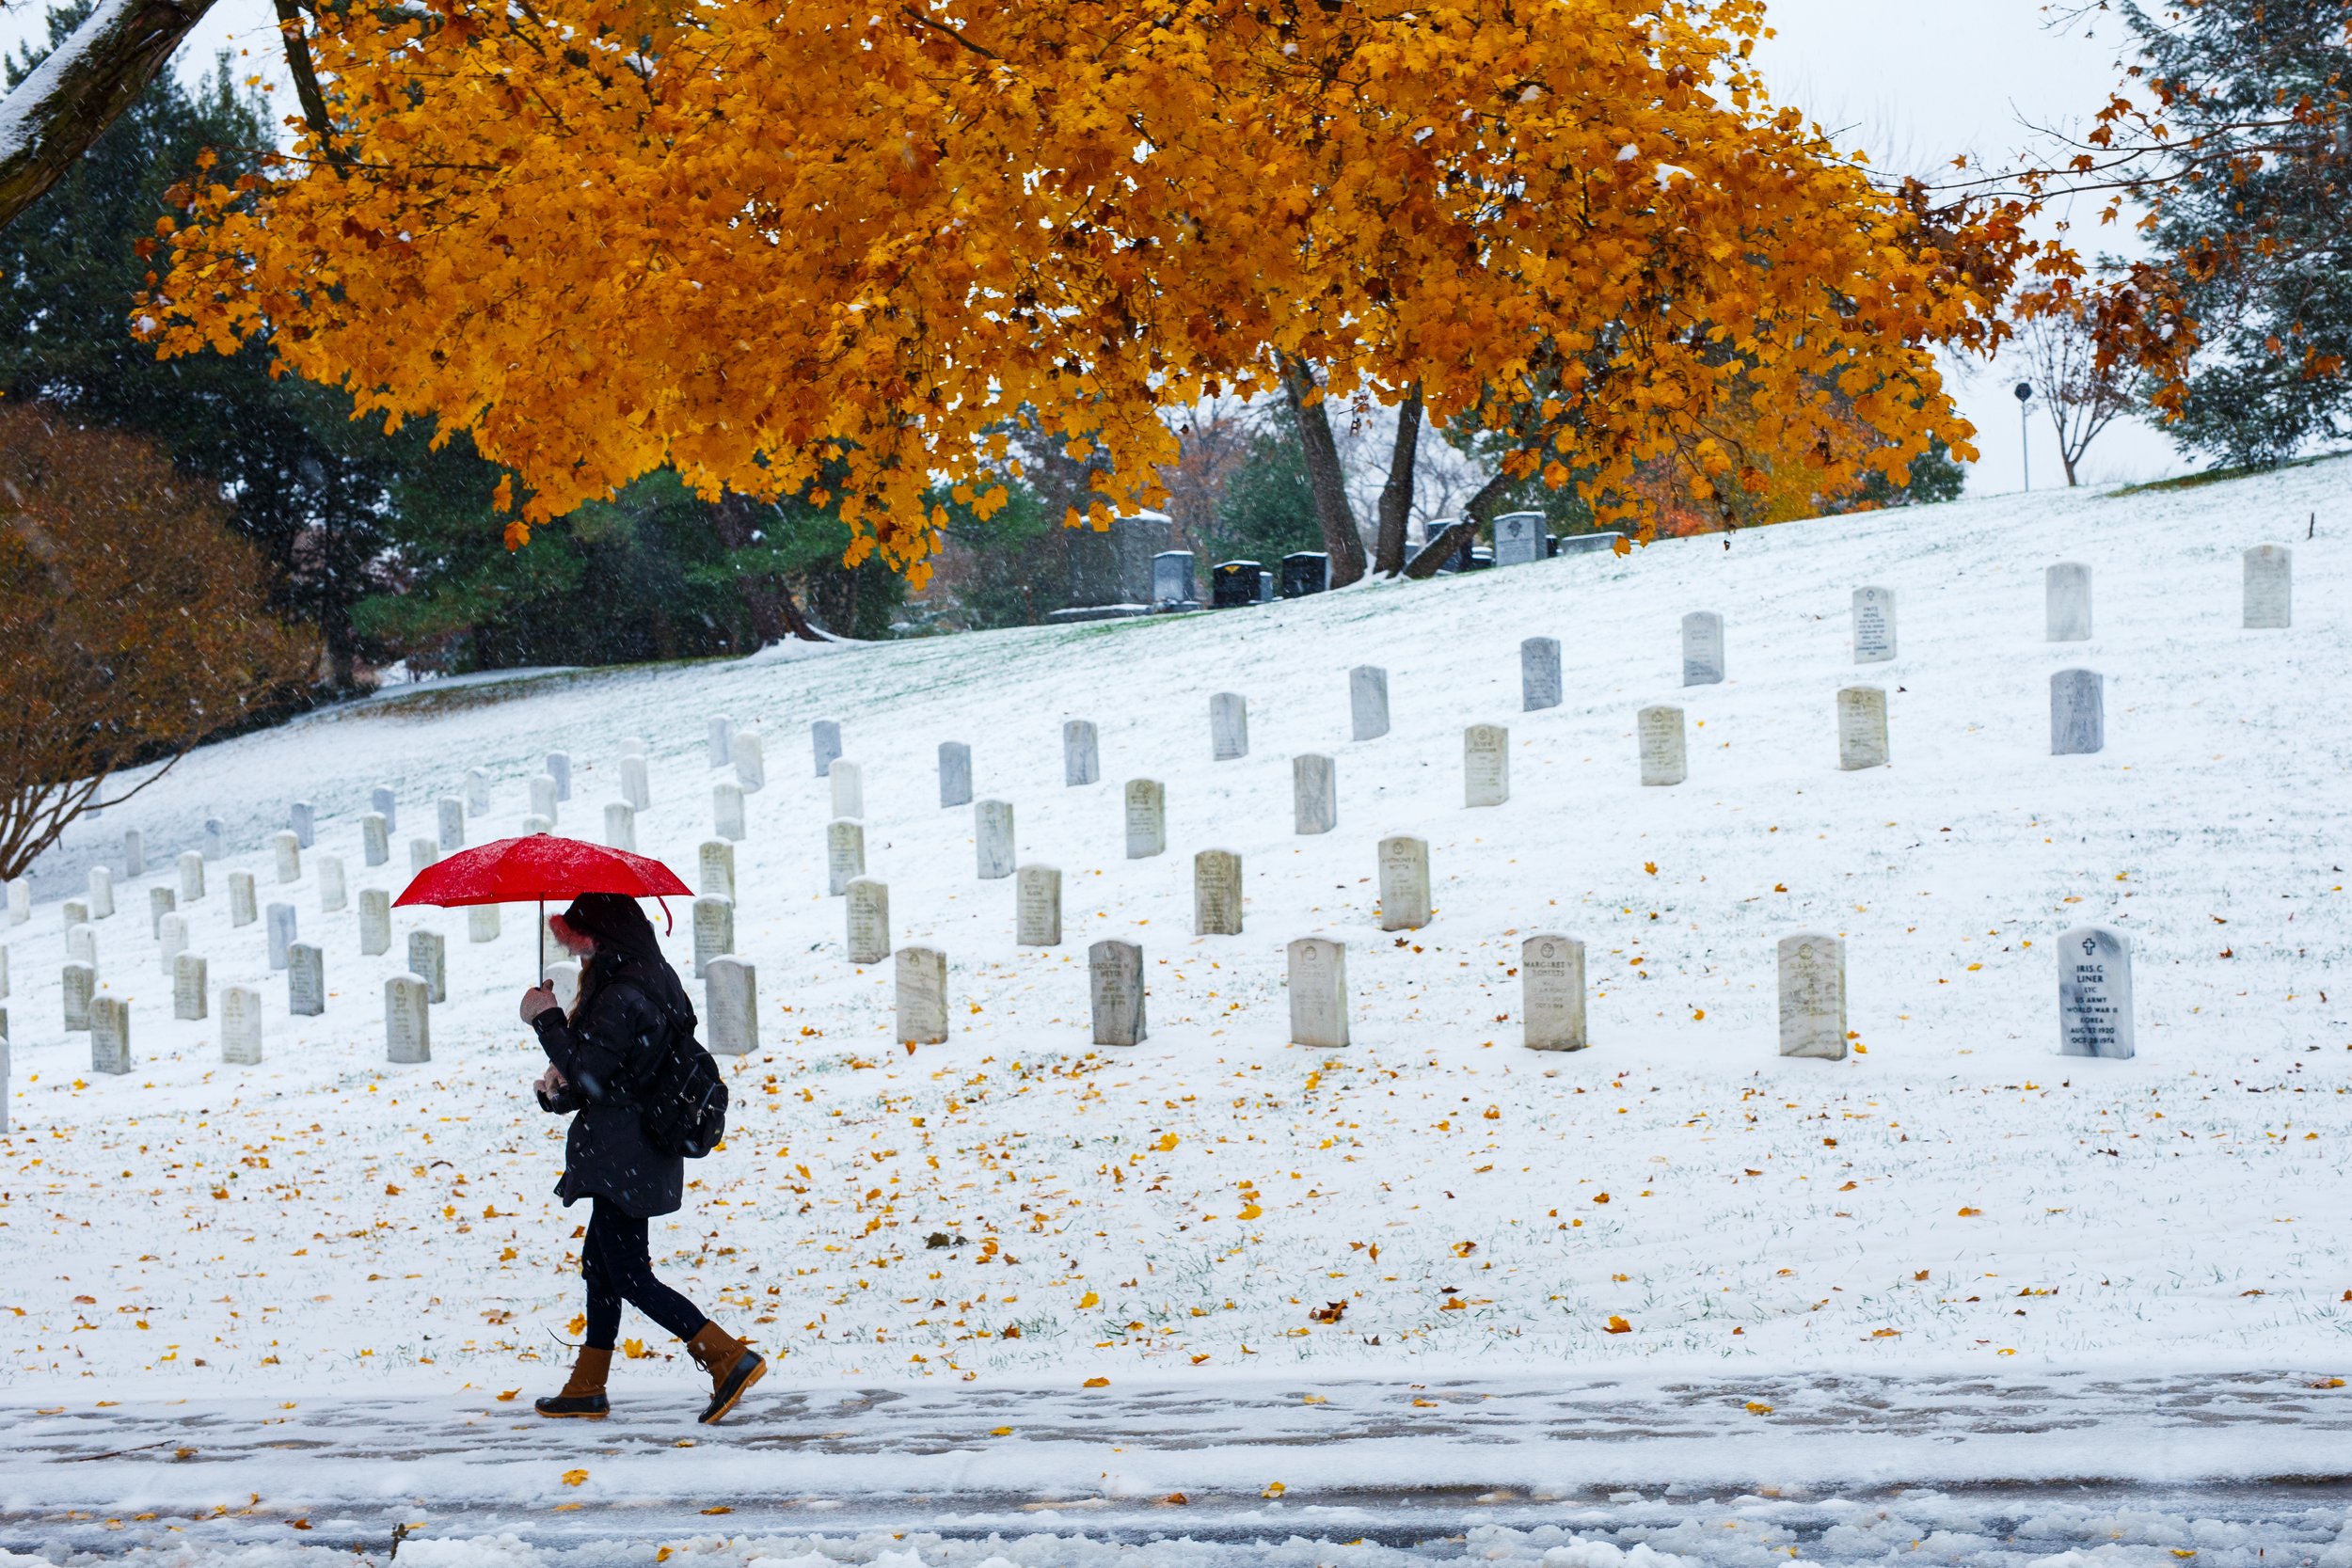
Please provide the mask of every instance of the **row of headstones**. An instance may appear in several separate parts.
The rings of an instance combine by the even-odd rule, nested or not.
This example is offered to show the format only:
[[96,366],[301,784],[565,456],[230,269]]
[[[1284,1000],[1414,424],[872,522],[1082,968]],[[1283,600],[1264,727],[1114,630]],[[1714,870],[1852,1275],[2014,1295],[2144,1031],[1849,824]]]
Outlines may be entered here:
[[[2122,1059],[2135,1055],[2129,948],[2124,937],[2104,928],[2086,927],[2068,932],[2059,944],[2059,1051],[2064,1055]],[[1783,938],[1777,948],[1779,1053],[1783,1057],[1845,1059],[1853,1037],[1847,1022],[1845,943],[1836,936],[1807,932]],[[1528,936],[1521,944],[1523,1044],[1533,1050],[1573,1051],[1589,1047],[1584,943],[1563,933]],[[1290,1040],[1303,1046],[1327,1050],[1350,1044],[1345,942],[1311,935],[1287,944]],[[1142,947],[1138,943],[1109,938],[1089,948],[1089,1009],[1093,1044],[1133,1047],[1148,1037]],[[947,1037],[946,959],[941,949],[911,945],[895,951],[895,1011],[898,1038],[910,1045],[941,1043]],[[750,966],[724,958],[713,961],[708,979],[713,1051],[739,1054],[755,1049],[755,981]]]
[[[2243,552],[2243,626],[2248,629],[2282,629],[2291,626],[2292,558],[2287,546],[2265,544]],[[2092,636],[2091,569],[2083,563],[2062,562],[2045,570],[2045,641],[2087,641]],[[1851,602],[1852,650],[1855,663],[1885,662],[1897,657],[1896,591],[1874,586],[1854,590]],[[1695,611],[1682,617],[1682,685],[1720,684],[1727,677],[1724,621],[1719,612]],[[1530,708],[1558,705],[1558,646],[1539,638],[1522,645]],[[1538,690],[1549,692],[1549,701],[1535,701]],[[1549,660],[1549,676],[1541,673]]]
[[[2094,753],[2104,748],[2104,677],[2097,672],[2071,668],[2051,675],[2052,754]],[[1836,693],[1840,768],[1851,770],[1884,765],[1888,758],[1884,689],[1851,686]],[[2282,546],[2261,546],[2245,552],[2247,627],[2281,628],[2291,625],[2291,552]],[[1688,776],[1683,709],[1661,704],[1639,711],[1637,732],[1643,784],[1671,786]],[[1507,732],[1495,725],[1473,725],[1465,732],[1467,794],[1470,805],[1499,804],[1507,797]],[[1874,585],[1854,591],[1851,609],[1855,662],[1888,662],[1898,654],[1896,594]],[[2050,641],[2090,638],[2090,567],[2061,562],[2046,572]],[[1683,621],[1684,685],[1715,684],[1726,678],[1722,617],[1714,612],[1693,612]],[[1537,636],[1521,641],[1522,710],[1538,711],[1560,706],[1564,691],[1560,642]],[[1350,672],[1351,732],[1357,741],[1378,738],[1391,731],[1388,672],[1360,665]],[[818,773],[834,772],[834,817],[863,816],[862,775],[856,765],[839,762],[838,726],[819,723]],[[1238,693],[1221,692],[1210,699],[1212,758],[1232,761],[1248,754],[1247,700]],[[1074,720],[1064,722],[1065,784],[1075,787],[1100,782],[1099,734],[1092,721]],[[938,747],[939,796],[943,809],[972,802],[971,752],[967,744],[950,741]],[[1321,820],[1331,759],[1313,752],[1295,760],[1300,821]],[[983,877],[1009,875],[1010,863],[983,851]],[[1153,786],[1149,780],[1130,784],[1130,816],[1139,809],[1134,791]],[[1011,808],[1003,802],[981,802],[1007,815]],[[830,729],[830,751],[820,734]]]

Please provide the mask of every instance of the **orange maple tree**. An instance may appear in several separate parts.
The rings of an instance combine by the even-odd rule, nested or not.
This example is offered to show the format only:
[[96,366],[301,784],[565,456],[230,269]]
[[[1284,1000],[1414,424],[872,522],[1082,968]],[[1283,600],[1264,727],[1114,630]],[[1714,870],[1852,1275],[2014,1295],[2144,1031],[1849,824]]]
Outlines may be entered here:
[[[1670,461],[1694,493],[1757,481],[1724,430],[1820,467],[1827,489],[1866,465],[1897,473],[1937,435],[1968,452],[1931,351],[1996,341],[2000,301],[2031,254],[2007,209],[1939,214],[1874,183],[1793,110],[1772,108],[1747,59],[1763,15],[1757,0],[1268,6],[1224,0],[1045,6],[990,0],[905,4],[428,0],[424,9],[319,11],[302,41],[319,74],[296,149],[264,178],[193,183],[140,325],[168,355],[266,335],[294,372],[349,388],[362,412],[462,431],[521,483],[508,538],[666,463],[705,494],[795,495],[839,507],[854,563],[876,548],[918,577],[941,522],[923,497],[942,478],[984,514],[1000,501],[1001,420],[1025,404],[1093,470],[1094,517],[1153,500],[1177,444],[1160,411],[1214,393],[1276,388],[1285,359],[1323,365],[1330,392],[1422,399],[1432,420],[1510,431],[1512,471],[1579,483],[1604,520],[1647,515],[1636,468]],[[1876,444],[1824,438],[1860,420]]]

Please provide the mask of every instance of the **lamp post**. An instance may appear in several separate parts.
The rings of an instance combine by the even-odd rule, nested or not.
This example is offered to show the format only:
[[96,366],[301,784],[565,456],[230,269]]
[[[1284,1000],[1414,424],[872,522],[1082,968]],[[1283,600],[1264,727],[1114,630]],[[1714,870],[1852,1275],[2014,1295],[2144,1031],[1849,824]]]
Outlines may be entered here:
[[2024,477],[2023,490],[2030,492],[2030,472],[2028,406],[2034,395],[2034,388],[2029,382],[2018,382],[2013,388],[2013,394],[2020,405],[2021,424],[2021,466]]

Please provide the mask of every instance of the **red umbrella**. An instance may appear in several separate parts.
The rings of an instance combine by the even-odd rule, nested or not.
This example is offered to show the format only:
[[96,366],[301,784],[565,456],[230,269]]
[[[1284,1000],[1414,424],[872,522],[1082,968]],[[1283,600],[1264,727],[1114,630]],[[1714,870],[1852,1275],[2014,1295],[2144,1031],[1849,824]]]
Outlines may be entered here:
[[[532,900],[542,902],[549,898],[565,899],[589,892],[613,893],[636,897],[691,896],[691,889],[660,861],[611,847],[543,833],[501,840],[453,853],[421,872],[394,901],[395,906],[424,905],[450,907]],[[545,979],[545,918],[541,918],[540,977]]]

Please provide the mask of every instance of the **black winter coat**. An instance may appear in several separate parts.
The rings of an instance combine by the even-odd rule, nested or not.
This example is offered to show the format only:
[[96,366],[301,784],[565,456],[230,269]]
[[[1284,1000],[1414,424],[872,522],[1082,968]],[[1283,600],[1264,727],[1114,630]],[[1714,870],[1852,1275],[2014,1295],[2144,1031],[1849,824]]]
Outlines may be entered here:
[[576,1113],[566,1138],[565,1167],[555,1191],[566,1206],[581,1196],[604,1196],[636,1218],[649,1218],[675,1212],[682,1204],[683,1160],[656,1148],[632,1097],[669,1047],[677,1022],[656,998],[660,990],[680,991],[675,979],[637,974],[640,962],[618,953],[599,951],[589,962],[604,970],[578,1023],[551,1007],[533,1022],[544,1051],[565,1083],[559,1094],[540,1097],[543,1107],[554,1113]]

